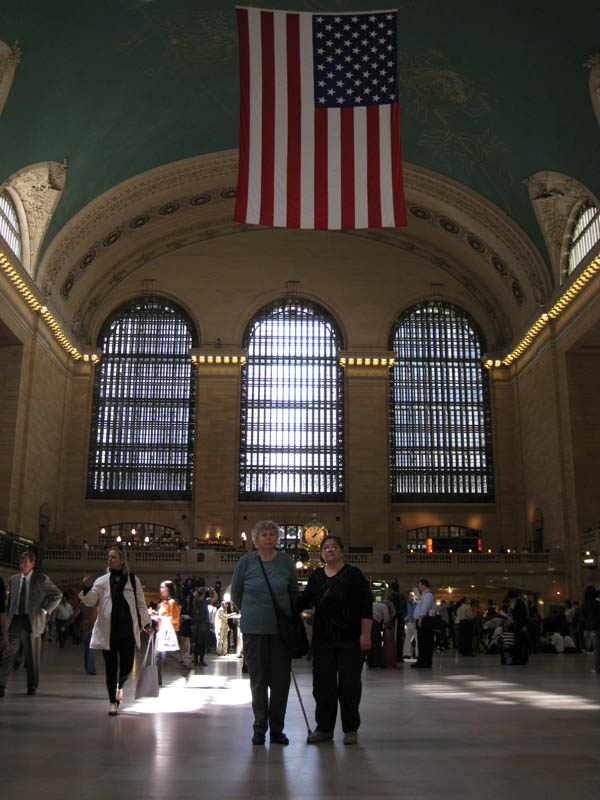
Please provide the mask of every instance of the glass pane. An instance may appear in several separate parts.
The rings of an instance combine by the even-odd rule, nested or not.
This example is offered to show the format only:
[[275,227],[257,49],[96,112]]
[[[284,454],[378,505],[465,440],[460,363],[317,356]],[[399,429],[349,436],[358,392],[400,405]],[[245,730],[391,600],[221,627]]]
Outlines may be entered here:
[[435,302],[415,305],[402,315],[393,329],[390,346],[396,352],[396,362],[390,373],[391,477],[394,500],[442,500],[493,499],[493,479],[491,449],[491,434],[487,374],[481,362],[485,346],[482,335],[466,313],[450,304]]
[[96,367],[89,467],[88,497],[165,497],[188,498],[191,493],[193,457],[194,387],[189,350],[195,339],[193,325],[181,309],[164,300],[144,298],[122,306],[105,323],[98,342],[104,356]]
[[290,496],[306,499],[343,497],[343,373],[337,361],[340,337],[332,320],[321,308],[309,303],[290,302],[270,305],[260,313],[250,325],[244,342],[248,350],[248,360],[242,373],[240,460],[240,498],[251,499]]

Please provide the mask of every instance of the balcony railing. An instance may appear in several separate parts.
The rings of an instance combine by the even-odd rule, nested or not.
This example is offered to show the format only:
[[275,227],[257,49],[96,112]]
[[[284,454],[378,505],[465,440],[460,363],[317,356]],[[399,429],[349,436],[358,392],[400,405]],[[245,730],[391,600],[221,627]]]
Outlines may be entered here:
[[[423,576],[438,579],[446,575],[451,576],[471,575],[480,579],[491,576],[545,575],[549,573],[559,576],[564,573],[565,566],[563,552],[551,553],[512,554],[504,553],[406,553],[379,550],[371,553],[346,553],[345,562],[359,566],[369,577],[378,578],[410,576],[417,578]],[[146,550],[141,548],[127,552],[131,570],[141,575],[171,577],[178,573],[183,577],[201,575],[211,580],[211,575],[220,575],[224,583],[233,572],[244,551],[221,551],[204,549],[174,550]],[[44,568],[50,574],[60,574],[64,581],[70,573],[81,575],[82,571],[95,575],[102,571],[106,562],[106,552],[102,550],[66,549],[53,549],[44,552]]]

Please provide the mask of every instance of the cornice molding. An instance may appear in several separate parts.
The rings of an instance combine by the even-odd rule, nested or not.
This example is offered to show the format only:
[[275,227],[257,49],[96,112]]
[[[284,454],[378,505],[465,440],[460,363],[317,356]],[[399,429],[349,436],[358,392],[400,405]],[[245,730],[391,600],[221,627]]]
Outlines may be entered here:
[[[70,270],[73,265],[73,256],[83,257],[90,243],[110,237],[111,231],[126,227],[133,220],[147,212],[148,199],[161,195],[170,196],[156,206],[161,207],[177,201],[170,198],[183,196],[182,187],[187,185],[195,187],[189,190],[190,199],[205,192],[213,196],[215,189],[215,179],[230,175],[237,179],[237,151],[227,151],[177,162],[147,171],[109,190],[76,214],[57,235],[48,248],[40,265],[37,278],[46,291],[52,291],[57,278],[65,269]],[[227,185],[227,189],[235,191],[235,183]]]
[[[518,266],[526,278],[534,296],[536,304],[541,305],[551,292],[552,288],[547,266],[537,248],[523,230],[502,211],[487,199],[454,180],[423,168],[408,164],[403,166],[404,184],[408,195],[411,191],[423,193],[431,198],[430,203],[440,216],[447,216],[449,208],[462,212],[473,227],[480,226],[481,230],[473,231],[475,235],[481,236],[487,241],[490,252],[508,250],[514,266]],[[466,224],[458,219],[459,224]]]

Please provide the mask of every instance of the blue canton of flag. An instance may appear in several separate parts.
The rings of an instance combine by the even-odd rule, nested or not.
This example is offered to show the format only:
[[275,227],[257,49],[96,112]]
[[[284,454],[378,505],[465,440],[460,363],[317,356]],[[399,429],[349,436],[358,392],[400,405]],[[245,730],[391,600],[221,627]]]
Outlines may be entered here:
[[396,48],[396,12],[385,12],[372,14],[338,15],[314,15],[313,20],[314,85],[315,107],[320,108],[337,108],[367,106],[397,103]]

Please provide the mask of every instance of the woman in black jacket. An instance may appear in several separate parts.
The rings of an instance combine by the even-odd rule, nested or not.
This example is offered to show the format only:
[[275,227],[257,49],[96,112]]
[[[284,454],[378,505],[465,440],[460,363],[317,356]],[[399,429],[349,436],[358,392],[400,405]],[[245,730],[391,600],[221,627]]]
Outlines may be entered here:
[[314,744],[332,739],[339,702],[345,745],[357,743],[357,732],[360,724],[359,705],[362,691],[361,674],[365,652],[371,648],[372,600],[369,585],[359,568],[345,564],[343,557],[343,545],[341,537],[330,535],[323,540],[321,551],[325,566],[316,570],[311,574],[306,588],[299,599],[300,609],[315,606],[312,641],[313,667],[313,693],[316,703],[316,730],[308,736],[307,743]]

